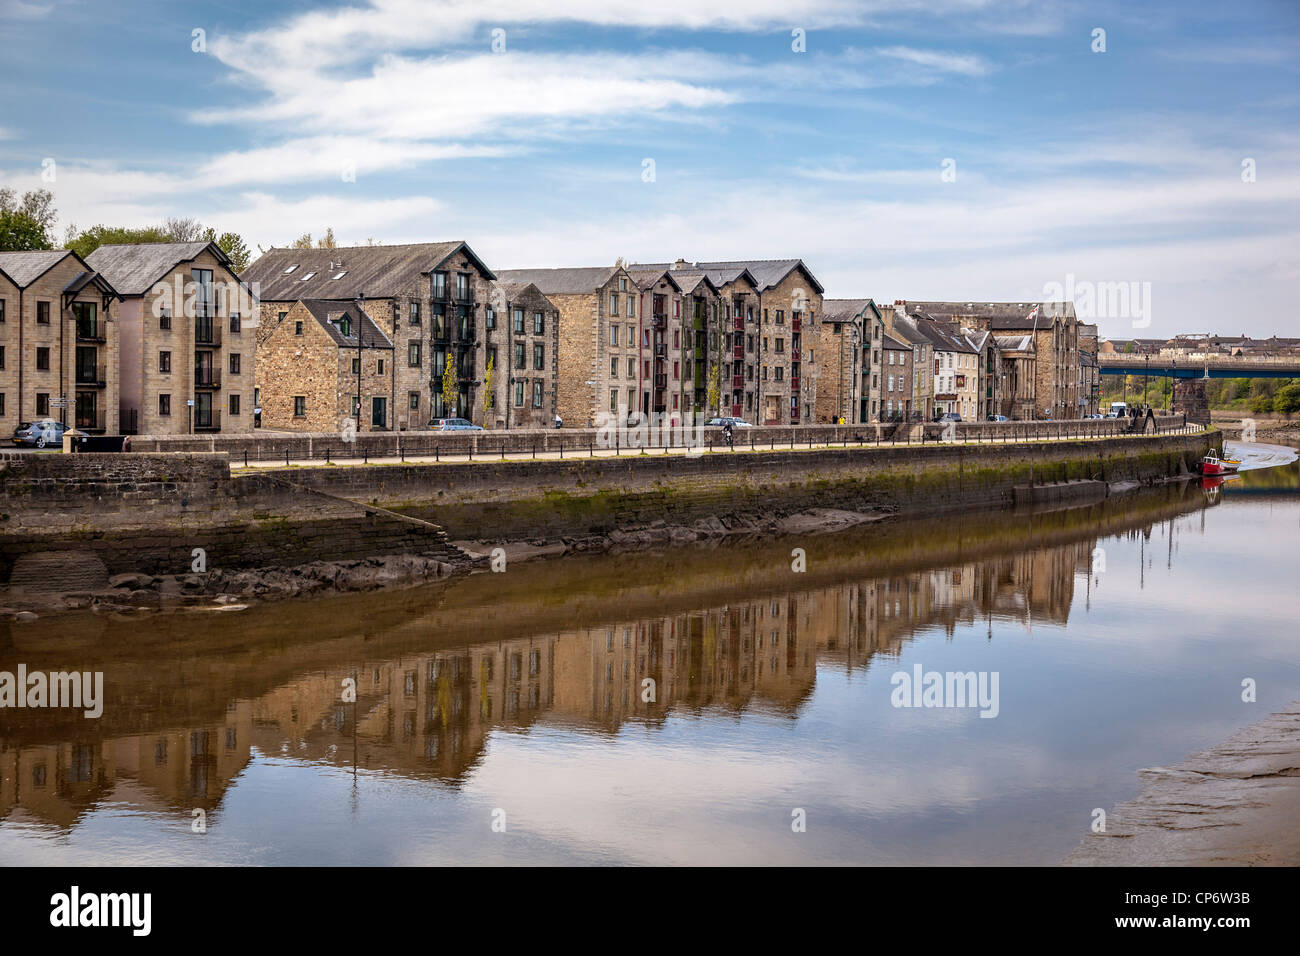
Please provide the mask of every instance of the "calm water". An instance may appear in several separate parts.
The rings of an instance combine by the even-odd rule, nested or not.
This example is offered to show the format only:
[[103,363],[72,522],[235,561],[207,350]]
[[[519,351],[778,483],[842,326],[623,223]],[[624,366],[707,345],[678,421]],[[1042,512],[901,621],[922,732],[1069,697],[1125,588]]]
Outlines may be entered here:
[[[967,516],[790,541],[528,564],[436,588],[213,612],[181,612],[125,619],[66,617],[0,631],[0,670],[103,670],[107,702],[98,721],[61,711],[0,711],[0,863],[23,864],[853,863],[1057,863],[1087,831],[1091,810],[1133,797],[1139,768],[1177,761],[1300,696],[1300,604],[1294,567],[1300,548],[1300,483],[1295,463],[1249,474],[1217,491],[1191,484],[1068,511]],[[891,675],[922,669],[998,673],[999,716],[985,720],[972,708],[894,708]],[[807,550],[807,572],[791,572],[791,548]],[[1258,681],[1258,702],[1240,701],[1244,677]],[[792,832],[793,809],[805,811],[807,832]],[[341,699],[346,678],[356,680],[356,702]],[[655,701],[642,702],[644,679],[655,681]],[[207,832],[192,832],[201,809]]]

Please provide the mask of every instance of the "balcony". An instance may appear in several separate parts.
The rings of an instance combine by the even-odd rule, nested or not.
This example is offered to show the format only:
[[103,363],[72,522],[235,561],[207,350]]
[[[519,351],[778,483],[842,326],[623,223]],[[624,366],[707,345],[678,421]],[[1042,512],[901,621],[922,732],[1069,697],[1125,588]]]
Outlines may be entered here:
[[790,362],[797,362],[801,361],[801,349],[797,348],[793,348],[790,354]]
[[657,330],[662,330],[666,329],[667,319],[666,315],[662,313],[656,313],[653,317],[653,327]]
[[77,429],[85,431],[106,431],[106,409],[92,409],[87,411],[78,410],[75,415],[74,422]]
[[733,348],[733,358],[739,360],[743,360],[744,356],[744,349],[743,345],[735,345]]
[[744,320],[742,316],[735,316],[733,323],[733,328],[737,331],[744,331]]
[[658,358],[662,358],[666,357],[667,351],[667,346],[663,343],[659,343],[654,346],[654,355]]
[[195,318],[195,341],[198,346],[219,347],[222,343],[222,325],[213,318]]
[[791,320],[791,332],[800,332],[802,327],[802,319],[798,316],[793,316]]
[[106,372],[107,366],[103,364],[97,365],[79,365],[76,369],[75,381],[77,385],[85,385],[99,387],[106,387]]
[[653,377],[656,389],[665,389],[667,386],[667,374],[658,374]]
[[790,387],[792,392],[797,392],[800,386],[800,380],[799,376],[795,375],[790,378]]
[[744,377],[740,374],[736,374],[732,376],[733,388],[743,388],[744,384]]
[[196,366],[194,383],[195,388],[206,389],[219,389],[221,386],[221,380],[220,371],[216,368],[205,366]]
[[449,338],[448,325],[444,322],[440,324],[435,322],[430,328],[430,337],[431,341],[440,342],[446,342]]
[[475,323],[469,322],[458,326],[457,333],[457,338],[459,342],[473,342],[476,337],[476,328]]
[[78,342],[104,344],[106,340],[106,325],[97,321],[91,322],[80,321],[76,322],[76,338]]
[[196,406],[194,410],[194,431],[220,431],[221,425],[221,413],[219,409],[200,409]]

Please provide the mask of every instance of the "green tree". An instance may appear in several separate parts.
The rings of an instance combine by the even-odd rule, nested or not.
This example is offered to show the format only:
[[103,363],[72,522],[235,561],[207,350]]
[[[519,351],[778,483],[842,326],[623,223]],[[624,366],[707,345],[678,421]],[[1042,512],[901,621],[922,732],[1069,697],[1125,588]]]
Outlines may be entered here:
[[710,369],[706,395],[707,406],[706,413],[710,410],[718,413],[721,393],[721,384],[720,379],[721,369],[719,363],[713,363]]
[[489,356],[485,371],[483,391],[483,411],[485,420],[490,409],[494,408],[494,401],[495,397],[492,390],[494,374],[494,368],[495,356]]
[[1254,397],[1250,403],[1250,410],[1255,413],[1268,413],[1274,411],[1274,402],[1271,396],[1261,394]]
[[12,188],[0,188],[0,251],[20,251],[53,248],[52,232],[56,218],[52,194],[47,190],[34,190],[26,192],[20,199]]
[[1287,414],[1300,411],[1300,382],[1293,381],[1280,387],[1273,399],[1273,411]]
[[451,417],[456,412],[454,408],[457,395],[456,390],[455,363],[449,351],[445,356],[442,380],[443,413],[445,417]]
[[217,235],[215,229],[208,227],[201,236],[202,241],[214,242],[230,259],[236,273],[243,272],[248,266],[251,260],[251,252],[240,235],[228,232]]
[[161,227],[117,227],[100,224],[79,232],[74,225],[69,227],[64,247],[73,251],[83,258],[88,256],[101,245],[153,243],[172,241],[169,236]]

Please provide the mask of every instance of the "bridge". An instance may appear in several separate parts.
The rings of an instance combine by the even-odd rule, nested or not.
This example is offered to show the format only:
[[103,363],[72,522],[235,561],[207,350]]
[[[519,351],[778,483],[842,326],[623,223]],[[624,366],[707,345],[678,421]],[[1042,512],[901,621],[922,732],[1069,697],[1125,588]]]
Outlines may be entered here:
[[1270,378],[1300,378],[1300,356],[1213,356],[1200,358],[1128,353],[1099,353],[1097,357],[1100,374],[1115,375],[1170,377],[1177,379]]

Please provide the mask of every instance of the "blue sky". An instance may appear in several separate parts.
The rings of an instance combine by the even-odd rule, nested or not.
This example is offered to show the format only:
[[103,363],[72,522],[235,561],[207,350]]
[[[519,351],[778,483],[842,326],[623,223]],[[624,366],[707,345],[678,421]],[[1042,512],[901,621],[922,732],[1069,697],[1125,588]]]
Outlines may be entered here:
[[[1047,283],[1149,282],[1151,326],[1135,330],[1127,317],[1100,317],[1103,334],[1116,337],[1210,330],[1300,335],[1294,306],[1300,274],[1300,2],[1071,3],[1018,0],[479,0],[353,0],[349,3],[210,2],[193,7],[154,0],[0,0],[0,185],[54,190],[63,230],[69,224],[149,224],[169,215],[192,216],[266,247],[332,226],[341,243],[466,239],[494,267],[592,265],[627,259],[804,257],[832,296],[972,300],[1041,298]],[[792,50],[794,29],[804,31],[806,52]],[[504,30],[505,52],[492,50],[494,29]],[[1093,52],[1095,29],[1105,30],[1105,52]],[[1255,181],[1242,182],[1246,159],[1254,160]]]

